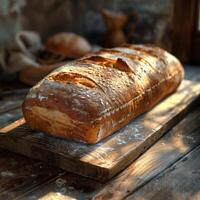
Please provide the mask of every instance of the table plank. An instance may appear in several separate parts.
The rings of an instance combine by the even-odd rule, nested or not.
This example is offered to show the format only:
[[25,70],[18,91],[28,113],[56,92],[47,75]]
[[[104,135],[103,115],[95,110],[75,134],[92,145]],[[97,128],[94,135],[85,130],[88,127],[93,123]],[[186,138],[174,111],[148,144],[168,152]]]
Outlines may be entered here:
[[135,191],[164,170],[166,169],[198,145],[200,144],[200,109],[199,109],[192,113],[187,116],[168,133],[162,138],[139,158],[126,169],[114,178],[109,182],[93,196],[93,199],[112,199],[116,200],[124,198]]
[[102,187],[102,183],[93,180],[88,178],[82,177],[81,176],[66,172],[62,173],[64,174],[58,176],[47,182],[46,182],[33,190],[24,194],[25,195],[19,199],[22,200],[34,200],[38,199],[45,200],[55,199],[60,200],[67,200],[71,199],[76,200],[74,199],[83,200],[89,199],[89,198],[94,191]]
[[16,121],[17,120],[22,117],[22,113],[21,108],[20,106],[19,108],[11,110],[5,113],[1,114],[0,115],[0,129],[7,126],[12,123]]
[[56,176],[61,172],[62,172],[60,169],[54,168],[47,166],[41,162],[35,161],[25,157],[8,152],[5,152],[5,151],[0,153],[0,199],[7,200],[14,199],[35,187],[50,179],[51,179]]
[[128,197],[127,200],[157,200],[161,199],[170,200],[186,200],[190,199],[191,200],[195,200],[199,199],[200,195],[200,145],[192,151],[181,159],[180,161],[176,163],[160,175],[153,180],[148,183],[143,187],[133,194]]
[[10,111],[14,109],[20,108],[25,97],[25,95],[27,91],[27,89],[22,89],[18,90],[12,90],[0,92],[0,114],[2,114]]

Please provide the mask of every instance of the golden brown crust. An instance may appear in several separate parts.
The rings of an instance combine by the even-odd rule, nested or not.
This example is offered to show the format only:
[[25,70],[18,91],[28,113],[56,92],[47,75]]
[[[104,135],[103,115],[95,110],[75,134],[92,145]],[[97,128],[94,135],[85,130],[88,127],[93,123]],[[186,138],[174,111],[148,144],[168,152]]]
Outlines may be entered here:
[[86,54],[90,52],[92,47],[86,39],[74,33],[69,33],[69,32],[67,33],[59,33],[55,35],[50,37],[47,41],[45,45],[46,49],[56,54],[57,54],[73,58],[77,58]]
[[56,70],[50,74],[34,87],[30,91],[23,105],[23,112],[28,125],[32,128],[40,130],[56,136],[75,140],[79,140],[88,143],[95,143],[104,138],[128,123],[131,120],[140,114],[150,109],[166,96],[175,91],[183,78],[183,69],[180,63],[176,58],[160,48],[141,45],[131,45],[123,47],[110,49],[104,49],[97,53],[89,55],[74,62],[68,64]]

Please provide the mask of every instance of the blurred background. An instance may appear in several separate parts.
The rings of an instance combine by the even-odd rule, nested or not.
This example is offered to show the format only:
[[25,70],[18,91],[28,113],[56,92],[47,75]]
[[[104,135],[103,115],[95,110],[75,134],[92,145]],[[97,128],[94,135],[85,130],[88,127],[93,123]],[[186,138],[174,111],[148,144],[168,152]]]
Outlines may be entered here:
[[51,71],[64,63],[80,57],[90,52],[96,51],[103,47],[113,47],[128,43],[136,44],[141,43],[146,43],[159,46],[169,51],[179,58],[184,63],[193,63],[198,64],[200,60],[199,50],[200,46],[199,27],[199,0],[103,0],[22,0],[0,0],[0,80],[4,82],[17,80],[27,85],[33,85]]

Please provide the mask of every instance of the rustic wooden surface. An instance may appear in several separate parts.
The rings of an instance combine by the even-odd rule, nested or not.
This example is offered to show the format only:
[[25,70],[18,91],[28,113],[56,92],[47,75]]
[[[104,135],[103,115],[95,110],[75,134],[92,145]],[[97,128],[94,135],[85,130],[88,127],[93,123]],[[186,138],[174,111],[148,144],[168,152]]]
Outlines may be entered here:
[[6,152],[1,152],[0,155],[0,199],[3,200],[8,200],[15,199],[15,197],[18,197],[40,184],[49,179],[56,176],[57,174],[61,172],[61,170],[60,169],[52,168],[40,162],[29,159],[22,156],[16,155],[12,153]]
[[[133,199],[173,199],[198,199],[199,185],[200,176],[199,171],[199,151],[192,156],[187,160],[188,157],[184,158],[182,164],[178,164],[181,158],[191,152],[200,144],[199,122],[200,108],[195,107],[195,112],[190,114],[170,131],[126,169],[119,174],[110,181],[105,184],[67,172],[51,167],[47,166],[41,162],[37,161],[15,154],[6,152],[0,149],[0,192],[2,187],[6,187],[4,191],[0,193],[0,199],[15,199],[32,200],[41,199],[50,200],[55,199],[60,200],[67,199],[87,199],[91,198],[110,199],[105,197],[111,197],[114,199],[122,199],[126,198]],[[186,78],[189,79],[196,77],[196,81],[200,81],[198,76],[200,68],[189,68],[189,73],[186,71]],[[40,162],[44,167],[45,171],[38,169]],[[35,183],[34,178],[35,175],[39,177]],[[43,173],[46,178],[41,178]],[[160,189],[153,188],[160,186]],[[174,171],[172,166],[176,166]],[[35,174],[32,178],[30,174]],[[48,170],[49,174],[44,172]],[[147,186],[151,183],[152,186]],[[116,195],[118,192],[119,196]]]
[[22,117],[22,113],[21,108],[16,108],[18,109],[11,110],[8,112],[4,113],[0,115],[0,128],[2,128]]
[[195,11],[195,21],[193,30],[192,41],[191,56],[191,60],[193,63],[200,64],[200,58],[199,54],[200,50],[200,11],[199,13],[200,7],[200,1],[198,0],[194,0],[196,4]]
[[187,116],[177,125],[154,145],[132,164],[126,169],[117,176],[111,180],[108,184],[95,195],[94,199],[122,199],[126,197],[131,193],[135,191],[161,172],[167,168],[196,146],[200,144],[200,108],[199,110]]
[[[108,183],[103,185],[88,179],[79,177],[75,179],[76,184],[74,186],[74,177],[69,173],[66,172],[45,183],[39,187],[32,191],[27,193],[22,199],[29,199],[33,197],[36,199],[41,198],[44,200],[48,200],[52,198],[63,199],[68,199],[72,198],[79,199],[117,199],[123,199],[131,194],[147,183],[152,179],[162,172],[170,167],[174,163],[200,144],[200,108],[187,116],[169,132],[148,150],[139,158],[126,169],[119,174],[115,177]],[[84,189],[83,188],[87,187],[90,186],[90,190]],[[56,183],[60,181],[60,184]]]
[[25,89],[18,89],[12,90],[10,89],[6,91],[6,90],[0,91],[0,128],[2,128],[18,119],[22,117],[21,106],[26,94],[28,90],[28,88],[23,88]]
[[102,183],[96,182],[90,179],[86,178],[70,173],[65,172],[61,175],[59,175],[45,183],[36,188],[30,192],[28,192],[21,197],[20,200],[37,200],[35,199],[49,200],[53,199],[60,200],[66,200],[71,199],[75,200],[76,199],[83,200],[90,199],[91,195],[96,190],[97,190],[102,187]]
[[64,140],[65,139],[56,138],[40,132],[33,131],[27,128],[25,124],[18,124],[16,123],[0,130],[0,147],[7,150],[25,155],[32,158],[38,159],[45,162],[70,171],[81,175],[102,181],[108,180],[122,170],[154,143],[168,130],[184,117],[195,102],[199,100],[200,88],[200,84],[193,81],[184,80],[177,92],[167,98],[151,110],[130,123],[125,127],[106,139],[94,145],[88,145],[81,143]]
[[147,184],[137,192],[128,197],[127,200],[158,200],[162,199],[169,200],[196,200],[200,199],[200,145],[194,149],[194,150],[190,152],[185,156],[178,162],[173,165],[163,173]]
[[[172,53],[178,57],[181,61],[185,63],[189,61],[190,61],[192,54],[192,39],[194,29],[195,17],[195,11],[197,4],[198,0],[194,0],[190,1],[186,0],[178,1],[180,0],[174,0],[173,25],[172,23],[173,30],[172,39]],[[186,16],[185,12],[186,13],[188,14]]]
[[26,89],[19,89],[17,90],[12,90],[4,91],[0,91],[0,114],[2,114],[13,110],[19,108],[21,108],[21,105],[26,94],[28,90]]

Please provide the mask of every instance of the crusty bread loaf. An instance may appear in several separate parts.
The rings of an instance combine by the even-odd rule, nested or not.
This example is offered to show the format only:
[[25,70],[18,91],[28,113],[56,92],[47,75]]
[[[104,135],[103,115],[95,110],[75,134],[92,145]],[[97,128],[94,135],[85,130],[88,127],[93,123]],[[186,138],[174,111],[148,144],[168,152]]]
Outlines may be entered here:
[[62,32],[64,33],[58,33],[50,37],[47,41],[45,45],[46,49],[51,52],[56,54],[72,58],[78,58],[85,55],[86,54],[91,51],[92,47],[91,46],[87,40],[81,36],[74,33],[66,32]]
[[95,143],[99,141],[125,125],[138,115],[149,110],[162,99],[176,90],[183,78],[184,73],[183,68],[179,61],[173,56],[160,48],[142,45],[127,45],[122,47],[110,49],[104,49],[95,54],[91,54],[74,62],[67,64],[51,73],[30,90],[23,105],[23,112],[27,123],[31,128],[43,131],[52,135],[60,137],[88,143]]

